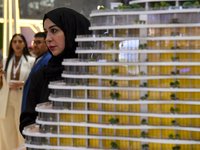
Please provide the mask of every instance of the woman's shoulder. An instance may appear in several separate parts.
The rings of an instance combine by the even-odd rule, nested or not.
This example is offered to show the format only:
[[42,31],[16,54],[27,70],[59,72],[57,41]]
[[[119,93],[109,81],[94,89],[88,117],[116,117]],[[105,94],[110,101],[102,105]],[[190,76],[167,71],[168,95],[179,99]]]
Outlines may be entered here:
[[26,54],[27,61],[31,69],[33,67],[35,62],[35,58],[31,56],[27,55]]
[[45,66],[33,72],[31,76],[38,77],[38,78],[41,77],[45,77],[44,68]]
[[47,78],[47,76],[45,72],[47,66],[43,66],[43,67],[37,70],[31,74],[31,80],[34,80],[36,82],[40,82],[41,85],[43,82],[49,82],[49,78]]
[[34,62],[35,61],[35,57],[29,56],[27,54],[26,58],[27,56],[28,62]]

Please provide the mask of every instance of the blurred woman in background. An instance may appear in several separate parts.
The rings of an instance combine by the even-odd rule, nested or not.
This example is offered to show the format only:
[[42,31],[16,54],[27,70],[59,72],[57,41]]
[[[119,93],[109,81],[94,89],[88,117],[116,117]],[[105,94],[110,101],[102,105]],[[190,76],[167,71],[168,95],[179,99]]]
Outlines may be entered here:
[[0,150],[12,150],[17,147],[18,147],[22,144],[24,140],[19,131],[19,119],[21,111],[21,105],[23,90],[23,86],[30,72],[35,61],[35,58],[31,57],[28,51],[27,43],[25,37],[21,34],[14,34],[10,42],[8,57],[4,59],[3,60],[1,65],[3,65],[3,68],[0,68],[0,76],[2,79],[2,87],[0,90],[0,146]]

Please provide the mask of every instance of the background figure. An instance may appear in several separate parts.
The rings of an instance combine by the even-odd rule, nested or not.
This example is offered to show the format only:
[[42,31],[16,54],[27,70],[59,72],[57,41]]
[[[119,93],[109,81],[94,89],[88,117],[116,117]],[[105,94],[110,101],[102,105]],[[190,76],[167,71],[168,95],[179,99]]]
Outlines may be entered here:
[[41,68],[45,65],[47,65],[48,62],[51,57],[50,53],[48,51],[48,46],[47,48],[45,40],[46,38],[46,34],[44,32],[40,32],[36,34],[35,33],[35,38],[33,44],[33,49],[34,53],[36,56],[37,57],[36,60],[35,64],[30,73],[28,78],[25,83],[24,88],[23,94],[22,107],[22,111],[24,111],[25,107],[26,99],[30,83],[30,78],[32,73]]
[[21,106],[23,90],[24,80],[25,82],[30,72],[35,60],[35,58],[31,57],[28,51],[27,44],[27,43],[23,35],[19,34],[14,34],[10,42],[8,59],[7,57],[3,61],[3,69],[4,70],[0,69],[0,77],[2,77],[3,81],[3,85],[0,91],[0,144],[0,150],[12,150],[17,147],[18,147],[22,144],[24,140],[19,131],[19,118],[21,110]]
[[47,35],[46,39],[46,43],[49,49],[52,56],[48,63],[48,65],[34,72],[31,77],[31,81],[29,89],[27,96],[27,100],[25,108],[20,117],[20,131],[22,132],[23,128],[28,125],[35,123],[35,120],[38,114],[35,110],[35,108],[38,103],[47,102],[50,94],[50,89],[48,89],[48,85],[51,81],[62,80],[61,75],[65,67],[61,65],[63,59],[70,58],[77,58],[77,54],[75,54],[75,50],[78,45],[75,39],[77,35],[86,34],[90,34],[90,31],[88,29],[90,25],[89,21],[82,15],[71,9],[65,8],[59,8],[49,12],[49,13],[45,14],[43,21],[44,29]]
[[31,56],[36,57],[37,57],[34,53],[34,49],[32,47],[28,47],[28,50]]
[[0,51],[0,64],[3,58],[3,52],[1,48]]
[[[3,52],[1,48],[0,53],[0,70],[3,66],[3,62],[2,64],[3,57],[3,53],[1,52]],[[2,86],[2,78],[0,76],[0,90]]]

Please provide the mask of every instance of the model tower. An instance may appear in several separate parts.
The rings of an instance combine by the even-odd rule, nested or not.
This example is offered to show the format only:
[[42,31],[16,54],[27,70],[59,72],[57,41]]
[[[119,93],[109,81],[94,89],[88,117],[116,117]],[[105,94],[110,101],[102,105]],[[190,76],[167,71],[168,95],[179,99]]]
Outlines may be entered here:
[[28,150],[37,149],[60,149],[80,150],[84,149],[97,150],[113,149],[128,150],[200,150],[200,57],[200,7],[198,3],[186,3],[181,0],[165,0],[163,3],[156,0],[135,0],[127,6],[117,4],[118,8],[97,10],[91,13],[91,25],[92,35],[77,36],[76,40],[79,44],[77,49],[78,59],[67,59],[61,64],[65,66],[62,76],[65,80],[50,83],[49,87],[52,91],[49,99],[51,102],[40,104],[35,108],[39,115],[35,124],[25,128],[23,132],[26,136],[25,144]]

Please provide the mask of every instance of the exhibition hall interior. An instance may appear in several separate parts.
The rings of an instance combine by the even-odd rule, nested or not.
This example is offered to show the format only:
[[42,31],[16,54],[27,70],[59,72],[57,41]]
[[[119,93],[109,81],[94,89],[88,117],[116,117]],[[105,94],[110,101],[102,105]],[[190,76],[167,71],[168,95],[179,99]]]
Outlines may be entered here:
[[[26,37],[28,45],[31,45],[35,33],[43,30],[42,18],[45,13],[57,7],[66,7],[74,9],[88,18],[91,24],[89,28],[92,34],[82,35],[78,35],[75,40],[79,44],[76,49],[77,59],[64,59],[62,63],[64,69],[61,75],[64,80],[51,82],[48,87],[51,91],[49,98],[49,102],[38,104],[35,109],[38,114],[35,124],[25,127],[23,131],[25,138],[24,146],[29,150],[34,150],[38,149],[43,150],[87,150],[196,150],[200,150],[200,30],[200,1],[190,0],[135,0],[131,1],[123,0],[53,0],[19,0],[18,7],[15,7],[17,2],[12,6],[6,10],[3,5],[0,5],[0,22],[0,46],[3,50],[4,58],[7,54],[6,39],[9,39],[14,32],[19,31]],[[10,18],[19,20],[11,26],[5,23],[5,11],[11,10],[16,11],[19,6],[19,16]],[[13,28],[12,32],[5,33],[3,29],[6,25],[8,29]],[[8,12],[6,20],[10,19]]]

